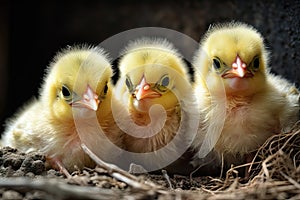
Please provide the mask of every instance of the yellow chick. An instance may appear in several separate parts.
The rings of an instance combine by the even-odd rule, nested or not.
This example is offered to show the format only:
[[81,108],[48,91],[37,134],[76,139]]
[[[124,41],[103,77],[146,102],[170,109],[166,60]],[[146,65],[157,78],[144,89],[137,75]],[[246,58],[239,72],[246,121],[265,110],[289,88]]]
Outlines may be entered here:
[[78,46],[79,47],[71,47],[58,54],[48,68],[46,77],[40,91],[39,98],[32,101],[7,123],[6,130],[2,139],[2,145],[14,147],[25,152],[38,151],[46,155],[49,164],[68,175],[68,171],[73,171],[75,164],[78,168],[89,167],[93,167],[95,164],[84,152],[81,147],[81,143],[85,143],[89,147],[100,157],[109,161],[117,156],[111,150],[110,142],[121,146],[121,139],[120,132],[115,123],[113,117],[111,110],[111,89],[110,78],[112,75],[112,69],[108,58],[105,52],[101,49],[96,47]]
[[279,133],[284,129],[288,129],[298,120],[299,105],[298,101],[299,97],[299,92],[293,85],[286,80],[270,73],[268,66],[269,55],[264,44],[263,38],[257,30],[247,24],[236,22],[215,25],[208,30],[200,44],[200,49],[196,54],[193,64],[197,72],[197,78],[195,86],[195,93],[198,97],[199,109],[204,115],[204,123],[200,127],[197,135],[192,145],[194,149],[199,152],[196,157],[195,165],[199,164],[199,158],[203,158],[213,149],[218,155],[222,155],[227,166],[231,164],[239,164],[251,161],[251,153],[258,149],[271,135]]
[[[124,137],[124,144],[127,151],[134,153],[132,163],[141,164],[149,170],[154,169],[159,169],[169,164],[181,155],[185,151],[192,140],[196,130],[192,131],[192,123],[197,121],[197,114],[194,113],[195,99],[191,90],[190,77],[187,71],[187,66],[183,61],[182,57],[171,43],[164,39],[160,38],[142,38],[131,42],[125,49],[122,54],[119,64],[120,74],[120,78],[116,86],[115,92],[117,97],[126,106],[131,118],[120,125],[127,133]],[[192,121],[191,116],[195,116]]]

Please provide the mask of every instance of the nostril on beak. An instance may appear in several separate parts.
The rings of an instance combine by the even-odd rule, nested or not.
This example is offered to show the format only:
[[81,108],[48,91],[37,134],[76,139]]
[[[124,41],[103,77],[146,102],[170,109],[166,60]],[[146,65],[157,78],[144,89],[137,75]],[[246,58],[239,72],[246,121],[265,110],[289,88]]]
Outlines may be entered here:
[[147,84],[142,88],[145,90],[149,90],[150,89],[150,85],[148,84]]

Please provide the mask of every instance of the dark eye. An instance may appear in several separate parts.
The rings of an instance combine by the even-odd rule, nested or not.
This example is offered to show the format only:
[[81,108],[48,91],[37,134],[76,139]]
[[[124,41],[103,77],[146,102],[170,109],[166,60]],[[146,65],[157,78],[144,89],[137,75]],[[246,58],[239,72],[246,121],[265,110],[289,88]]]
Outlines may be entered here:
[[103,92],[105,95],[107,93],[108,89],[107,83],[104,87]]
[[129,77],[128,78],[127,76],[125,82],[127,87],[129,88],[127,89],[130,89],[132,85],[130,80]]
[[163,78],[161,82],[161,85],[165,87],[167,87],[169,84],[169,77],[167,76]]
[[127,75],[125,82],[126,85],[129,91],[132,92],[133,90],[133,85],[129,77]]
[[219,70],[221,68],[221,64],[219,60],[217,59],[213,59],[213,68],[214,66],[215,70]]
[[161,92],[166,92],[168,88],[166,87],[170,84],[170,80],[168,75],[164,75],[160,80],[160,81],[155,84],[155,88],[156,88]]
[[61,91],[62,94],[64,98],[70,98],[71,97],[71,93],[69,89],[65,86],[63,84]]
[[259,60],[259,59],[257,56],[253,61],[253,68],[257,70],[259,67],[259,63],[260,65]]

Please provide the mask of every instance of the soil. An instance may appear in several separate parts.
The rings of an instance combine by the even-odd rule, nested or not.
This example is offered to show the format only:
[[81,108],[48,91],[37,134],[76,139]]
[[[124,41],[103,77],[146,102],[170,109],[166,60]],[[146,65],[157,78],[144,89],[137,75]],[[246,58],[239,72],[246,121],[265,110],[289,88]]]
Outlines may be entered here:
[[[0,196],[2,200],[11,199],[57,199],[57,195],[61,199],[68,199],[70,198],[67,191],[75,189],[80,186],[86,189],[86,187],[100,188],[105,190],[109,189],[110,199],[117,195],[125,199],[133,197],[136,199],[144,198],[151,199],[156,199],[162,196],[168,196],[173,199],[173,193],[191,190],[191,191],[196,192],[201,188],[201,184],[207,183],[210,179],[206,177],[200,177],[190,180],[190,177],[180,176],[174,176],[168,179],[163,175],[151,175],[149,174],[139,175],[138,178],[141,182],[150,182],[165,192],[149,191],[137,191],[125,183],[112,178],[105,169],[98,167],[94,169],[85,168],[82,170],[78,170],[72,173],[72,178],[68,179],[61,173],[53,169],[46,169],[45,162],[46,161],[45,156],[35,153],[26,154],[10,147],[5,147],[0,149],[0,180],[2,180],[0,184]],[[57,194],[53,193],[53,190],[49,189],[52,185],[53,181],[59,184],[64,184],[64,188],[68,186],[69,190],[61,189],[57,188]],[[75,196],[70,196],[74,198],[82,197],[86,199],[92,198],[83,194],[89,190],[82,192],[74,192]],[[99,191],[99,195],[96,199],[102,199],[103,191]],[[65,193],[65,195],[61,195],[60,193]]]

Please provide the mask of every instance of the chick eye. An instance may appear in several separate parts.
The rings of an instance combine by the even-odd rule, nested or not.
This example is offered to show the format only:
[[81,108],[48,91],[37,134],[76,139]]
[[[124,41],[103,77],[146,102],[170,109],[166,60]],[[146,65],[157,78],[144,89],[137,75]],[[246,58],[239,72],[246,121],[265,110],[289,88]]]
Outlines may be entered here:
[[108,88],[107,83],[104,87],[103,92],[105,94],[107,94]]
[[161,79],[156,85],[156,87],[159,91],[164,92],[167,90],[167,86],[169,85],[170,81],[169,77],[168,75],[164,75]]
[[164,76],[162,80],[161,81],[161,85],[165,87],[167,87],[169,84],[169,78],[167,75],[165,78]]
[[62,94],[65,99],[68,99],[72,98],[71,92],[70,91],[67,86],[63,85],[61,91]]
[[258,70],[259,68],[260,62],[259,64],[259,59],[257,56],[255,59],[254,57],[253,64],[253,68],[254,70]]
[[133,85],[129,77],[127,75],[125,82],[126,85],[129,91],[132,92],[133,90]]
[[213,58],[213,67],[216,69],[214,70],[218,70],[217,71],[221,69],[221,64],[219,60],[215,58],[214,60]]

